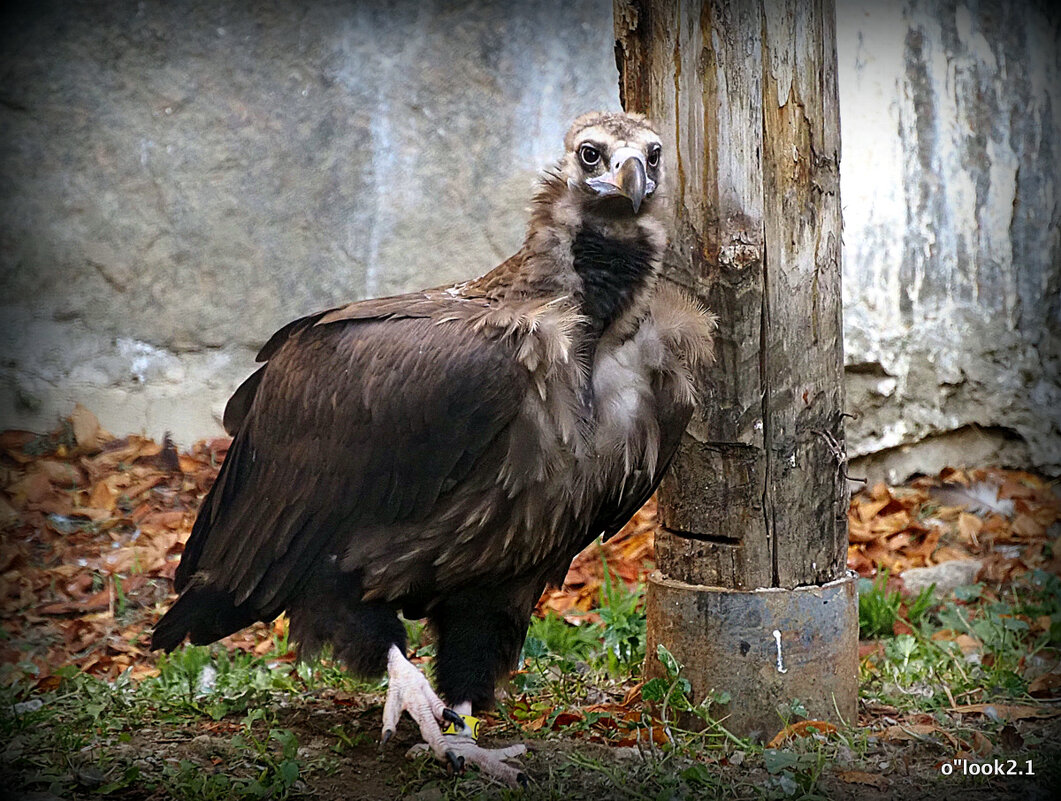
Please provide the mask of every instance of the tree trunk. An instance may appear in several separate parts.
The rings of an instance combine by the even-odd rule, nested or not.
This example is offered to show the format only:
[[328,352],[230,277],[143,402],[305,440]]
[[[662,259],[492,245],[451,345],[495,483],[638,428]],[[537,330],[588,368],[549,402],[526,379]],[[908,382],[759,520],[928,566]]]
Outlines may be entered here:
[[[659,494],[663,533],[656,542],[658,574],[649,591],[650,640],[687,652],[678,656],[692,672],[722,670],[736,655],[703,646],[707,625],[741,632],[732,644],[748,659],[777,657],[777,674],[786,677],[784,686],[763,694],[754,679],[759,664],[748,663],[749,684],[727,688],[747,708],[748,732],[777,721],[775,710],[751,709],[760,697],[769,704],[784,696],[806,698],[806,690],[782,663],[785,636],[815,643],[807,659],[840,658],[845,705],[852,714],[858,616],[852,587],[837,588],[841,621],[798,619],[814,612],[756,608],[755,615],[790,615],[776,630],[716,618],[743,614],[739,593],[765,588],[819,587],[844,577],[846,556],[846,489],[844,472],[842,327],[840,293],[839,121],[837,104],[834,12],[831,2],[634,2],[615,0],[615,18],[621,101],[627,110],[645,112],[663,129],[676,226],[665,276],[694,292],[719,318],[716,363],[699,376],[701,405]],[[676,619],[681,588],[727,592],[724,609],[706,601],[680,613],[697,617],[694,608],[715,610],[712,621]],[[722,689],[722,675],[692,675],[694,690]],[[833,633],[807,637],[806,627],[820,624]]]

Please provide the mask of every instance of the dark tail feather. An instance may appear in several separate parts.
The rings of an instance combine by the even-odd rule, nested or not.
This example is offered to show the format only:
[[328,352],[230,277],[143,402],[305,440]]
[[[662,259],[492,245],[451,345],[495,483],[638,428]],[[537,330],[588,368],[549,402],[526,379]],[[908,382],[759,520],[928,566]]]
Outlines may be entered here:
[[177,648],[188,635],[192,644],[201,645],[213,642],[237,631],[255,622],[259,618],[251,610],[234,606],[230,594],[207,588],[192,588],[183,593],[157,624],[152,635],[151,649],[162,649],[168,652]]
[[216,479],[201,505],[190,535],[185,545],[174,579],[174,588],[181,593],[190,585],[192,577],[199,569],[199,562],[214,524],[222,508],[231,501],[242,480],[241,474],[244,468],[247,434],[235,436],[232,442]]

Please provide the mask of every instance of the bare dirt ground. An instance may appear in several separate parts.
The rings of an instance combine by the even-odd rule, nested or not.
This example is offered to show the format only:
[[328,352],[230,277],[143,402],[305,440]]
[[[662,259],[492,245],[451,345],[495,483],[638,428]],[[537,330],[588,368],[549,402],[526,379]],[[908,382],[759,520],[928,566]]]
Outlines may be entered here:
[[[319,767],[306,776],[304,789],[292,795],[326,801],[412,799],[419,801],[439,801],[450,798],[507,798],[568,800],[690,798],[821,798],[875,801],[886,799],[962,799],[966,801],[991,801],[995,799],[1052,800],[1057,797],[1058,764],[1061,759],[1061,722],[1055,719],[1022,727],[1025,734],[1037,734],[1047,746],[1030,756],[1029,752],[997,758],[1003,769],[1026,770],[1029,757],[1037,776],[978,776],[944,775],[939,767],[949,756],[943,745],[928,740],[882,745],[861,761],[849,753],[850,764],[844,765],[843,746],[829,760],[810,794],[797,790],[788,796],[780,785],[770,791],[771,773],[760,763],[734,764],[733,751],[710,762],[640,752],[635,748],[617,748],[560,735],[549,739],[523,739],[510,733],[482,741],[489,748],[524,742],[530,747],[521,762],[532,781],[525,791],[515,791],[482,781],[472,769],[456,777],[427,757],[408,758],[405,752],[419,741],[413,725],[406,720],[386,748],[378,747],[379,706],[336,708],[321,703],[290,707],[279,715],[282,724],[298,734],[300,760]],[[225,770],[230,760],[239,758],[223,725],[214,733],[168,728],[146,728],[121,747],[121,756],[158,761],[183,759]],[[698,765],[705,765],[711,779],[701,785],[685,782],[670,784],[670,780]],[[169,798],[166,792],[149,792],[133,787],[111,796],[122,799]],[[334,730],[338,725],[359,742],[336,753]]]

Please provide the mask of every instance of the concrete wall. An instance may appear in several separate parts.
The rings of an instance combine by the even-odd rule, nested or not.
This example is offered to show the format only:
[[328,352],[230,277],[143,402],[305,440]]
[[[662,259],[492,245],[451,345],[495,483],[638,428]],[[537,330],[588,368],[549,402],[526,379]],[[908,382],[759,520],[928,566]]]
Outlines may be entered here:
[[[37,3],[32,13],[0,19],[0,334],[0,425],[48,429],[79,400],[115,431],[173,432],[181,443],[215,433],[229,391],[251,370],[254,350],[274,329],[298,315],[351,299],[433,285],[482,273],[519,247],[535,174],[558,155],[566,124],[582,110],[618,107],[609,0],[542,0],[519,8],[492,2],[135,3]],[[1060,82],[1058,17],[1049,4],[840,0],[837,13],[843,138],[842,191],[845,219],[845,304],[851,451],[875,472],[997,459],[1061,472],[1061,359]]]
[[0,22],[0,298],[4,345],[0,376],[0,425],[48,430],[80,400],[114,431],[172,432],[181,442],[216,433],[225,398],[252,368],[254,352],[273,330],[295,317],[333,304],[476,276],[510,255],[522,242],[526,206],[538,172],[560,155],[565,128],[580,112],[618,107],[610,0],[541,0],[515,14],[492,2],[307,2],[240,3],[103,0],[84,3],[49,2]]
[[[841,192],[844,215],[844,290],[849,409],[858,416],[847,424],[852,455],[873,455],[854,471],[936,469],[944,463],[1007,461],[1061,473],[1061,37],[1061,17],[1056,4],[898,0],[839,3],[838,47],[842,134]],[[903,446],[922,443],[915,453]]]

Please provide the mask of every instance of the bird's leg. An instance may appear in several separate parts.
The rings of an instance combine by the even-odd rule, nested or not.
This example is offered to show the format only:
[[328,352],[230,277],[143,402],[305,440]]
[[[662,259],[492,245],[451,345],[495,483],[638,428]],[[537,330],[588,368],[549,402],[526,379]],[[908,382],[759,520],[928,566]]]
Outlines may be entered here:
[[419,727],[425,742],[438,759],[448,762],[456,770],[463,769],[463,761],[451,748],[449,743],[443,735],[439,724],[446,709],[445,705],[431,687],[427,679],[419,669],[409,661],[397,645],[391,645],[388,655],[387,669],[388,675],[388,689],[383,714],[383,728],[381,741],[384,745],[393,735],[403,711],[407,711]]
[[444,718],[453,726],[446,726],[452,732],[442,735],[447,740],[450,751],[458,755],[464,763],[476,765],[482,773],[512,787],[525,787],[528,782],[527,776],[520,768],[519,763],[511,764],[507,761],[526,753],[526,745],[518,744],[498,749],[485,749],[478,746],[476,738],[477,734],[466,718],[471,718],[472,702],[461,702],[444,711]]
[[[429,749],[435,757],[459,771],[468,763],[476,765],[482,773],[512,787],[523,786],[527,783],[526,775],[520,770],[504,761],[525,753],[526,746],[519,744],[499,749],[485,749],[478,746],[476,740],[462,716],[471,714],[472,706],[470,702],[460,703],[450,710],[434,691],[421,671],[407,659],[399,647],[393,644],[388,653],[388,688],[383,715],[382,743],[386,743],[392,736],[403,711],[408,712],[420,728],[424,743],[413,747],[411,753]],[[448,726],[452,722],[457,733],[443,734],[440,723]]]

